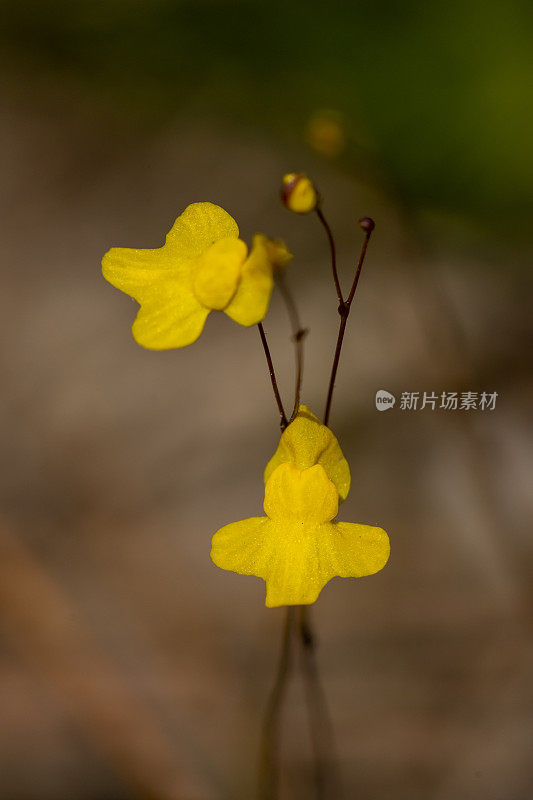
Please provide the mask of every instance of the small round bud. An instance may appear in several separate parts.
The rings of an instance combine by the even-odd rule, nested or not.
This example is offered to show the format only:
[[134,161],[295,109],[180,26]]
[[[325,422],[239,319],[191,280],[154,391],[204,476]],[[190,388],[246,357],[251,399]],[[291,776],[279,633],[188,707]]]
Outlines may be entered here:
[[317,206],[318,202],[318,194],[311,180],[305,175],[301,173],[290,173],[284,176],[283,180],[281,196],[284,204],[289,210],[295,213],[304,214],[312,212]]
[[369,217],[364,217],[359,219],[358,223],[361,228],[368,234],[369,234],[373,231],[375,227],[375,223],[373,219]]

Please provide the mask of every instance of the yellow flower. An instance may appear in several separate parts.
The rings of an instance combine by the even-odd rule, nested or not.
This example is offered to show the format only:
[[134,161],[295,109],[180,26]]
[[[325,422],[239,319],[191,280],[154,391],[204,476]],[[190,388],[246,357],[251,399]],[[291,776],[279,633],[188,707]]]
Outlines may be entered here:
[[336,438],[330,429],[321,423],[309,410],[306,405],[300,405],[296,418],[286,429],[282,435],[276,452],[267,465],[264,474],[265,483],[280,464],[290,462],[300,470],[305,470],[319,463],[324,469],[328,477],[335,485],[341,502],[347,497],[350,487],[351,479],[349,466],[344,456]]
[[224,526],[213,536],[211,554],[212,561],[221,568],[239,573],[264,578],[267,587],[266,607],[307,604],[315,602],[322,588],[333,576],[358,577],[372,574],[382,569],[388,559],[390,548],[387,534],[380,528],[348,523],[332,521],[338,512],[338,496],[336,488],[320,464],[301,471],[287,461],[277,467],[268,479],[265,489],[264,510],[267,516],[251,518]]
[[200,336],[210,310],[221,310],[238,323],[245,326],[257,325],[266,315],[273,286],[273,270],[276,260],[287,260],[292,256],[281,242],[274,243],[261,234],[254,235],[251,252],[239,236],[238,227],[234,219],[219,206],[206,202],[190,204],[175,222],[162,247],[155,249],[112,248],[102,259],[103,276],[112,284],[137,300],[141,306],[132,328],[134,338],[142,346],[157,350],[182,347],[191,344]]

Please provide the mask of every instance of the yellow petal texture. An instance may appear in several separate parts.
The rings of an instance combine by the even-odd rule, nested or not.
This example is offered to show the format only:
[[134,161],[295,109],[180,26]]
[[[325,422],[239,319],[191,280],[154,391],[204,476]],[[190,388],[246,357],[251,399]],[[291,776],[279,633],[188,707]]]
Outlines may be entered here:
[[313,603],[326,583],[335,576],[358,577],[372,574],[380,570],[387,562],[390,550],[387,534],[381,528],[331,521],[337,512],[337,491],[322,466],[316,465],[306,470],[299,470],[290,462],[279,466],[272,474],[265,488],[265,510],[268,516],[252,518],[224,526],[213,537],[211,555],[213,562],[219,567],[242,574],[253,575],[263,578],[267,586],[266,605],[270,607]]
[[328,522],[335,517],[338,511],[338,495],[334,485],[328,478],[322,466],[316,465],[302,471],[289,462],[275,469],[265,488],[264,511],[273,522],[282,524],[294,523],[303,528]]
[[203,329],[207,317],[210,311],[199,302],[190,288],[184,284],[166,285],[164,294],[155,290],[153,299],[147,299],[143,302],[132,327],[132,331],[135,341],[142,346],[154,350],[162,350],[187,346],[197,340]]
[[166,239],[166,245],[179,252],[181,257],[185,259],[193,259],[200,255],[218,240],[228,238],[238,238],[239,230],[236,222],[224,209],[212,203],[206,202],[197,202],[189,205],[181,215],[176,220]]
[[237,239],[239,233],[237,225],[231,216],[220,207],[208,202],[190,204],[176,221],[167,236],[164,247],[156,249],[113,248],[103,257],[102,268],[104,277],[113,285],[136,299],[142,305],[132,329],[136,341],[142,346],[157,350],[185,346],[196,340],[202,331],[209,309],[204,307],[193,292],[192,279],[192,266],[196,259],[217,241],[230,238]]
[[199,301],[208,309],[221,310],[226,307],[235,293],[247,253],[247,246],[242,240],[233,238],[225,238],[216,242],[197,258],[193,268],[193,291]]
[[297,416],[282,434],[277,450],[267,465],[264,475],[265,484],[276,468],[286,462],[292,462],[299,470],[305,470],[316,464],[320,464],[325,470],[329,479],[336,485],[340,502],[344,501],[349,491],[351,482],[350,469],[337,440],[331,430],[320,422],[315,415],[311,413],[306,405],[300,405]]
[[[261,234],[256,234],[253,239],[253,245],[249,255],[242,268],[240,283],[232,300],[224,310],[227,315],[236,322],[244,326],[251,326],[262,321],[266,315],[273,287],[273,265],[269,251],[270,241]],[[276,257],[280,257],[279,251],[276,250]]]
[[103,275],[113,285],[142,303],[147,289],[150,294],[156,284],[186,277],[190,272],[190,262],[199,256],[215,242],[221,239],[237,238],[239,231],[236,223],[230,215],[221,208],[211,203],[191,203],[177,219],[167,236],[164,247],[152,249],[113,248],[106,253],[102,261]]
[[113,248],[106,253],[102,260],[102,268],[103,276],[114,286],[132,297],[140,303],[155,296],[155,292],[165,285],[176,283],[188,272],[188,263],[181,260],[165,245],[157,249],[143,249]]

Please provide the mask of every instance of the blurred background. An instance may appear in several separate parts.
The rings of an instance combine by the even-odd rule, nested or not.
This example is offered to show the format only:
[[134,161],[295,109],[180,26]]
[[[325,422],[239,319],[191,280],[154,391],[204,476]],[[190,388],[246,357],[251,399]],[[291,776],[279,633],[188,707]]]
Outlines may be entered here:
[[[263,582],[216,570],[209,560],[210,536],[224,523],[262,513],[262,470],[279,442],[278,418],[256,329],[243,330],[222,314],[211,314],[201,340],[185,350],[153,353],[136,346],[129,331],[137,305],[102,280],[99,260],[110,246],[157,247],[183,207],[198,199],[219,203],[236,218],[247,241],[256,230],[285,238],[295,256],[287,276],[308,328],[303,400],[322,415],[338,323],[325,234],[314,217],[293,217],[278,202],[282,174],[304,169],[319,185],[336,238],[343,285],[348,288],[361,243],[358,217],[371,214],[377,224],[349,324],[330,422],[352,467],[352,489],[341,518],[385,527],[393,544],[390,563],[377,577],[331,581],[312,610],[319,641],[319,663],[331,711],[345,797],[371,800],[524,800],[533,794],[532,739],[533,691],[531,492],[531,218],[533,194],[533,7],[525,0],[417,0],[338,3],[108,0],[104,2],[1,2],[2,114],[0,120],[2,195],[0,578],[0,796],[9,800],[245,800],[254,796],[259,727],[277,658],[283,611],[265,609]],[[283,799],[312,797],[311,751],[302,683],[295,673],[284,714]],[[400,410],[403,392],[498,392],[494,411]],[[293,358],[285,309],[276,295],[265,325],[287,407],[292,404]],[[373,400],[379,388],[396,394],[396,408],[379,414]]]

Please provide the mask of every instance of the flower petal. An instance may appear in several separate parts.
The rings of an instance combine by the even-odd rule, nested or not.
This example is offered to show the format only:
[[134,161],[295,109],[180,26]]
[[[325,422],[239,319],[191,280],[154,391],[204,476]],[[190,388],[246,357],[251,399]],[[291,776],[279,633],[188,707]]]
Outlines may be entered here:
[[178,280],[183,269],[183,264],[175,259],[165,244],[162,248],[151,249],[113,248],[106,253],[102,260],[102,271],[104,278],[117,288],[134,298],[140,303],[150,296],[154,286],[170,280]]
[[261,322],[267,313],[273,286],[273,267],[265,241],[266,237],[256,233],[254,237],[252,249],[242,268],[241,279],[234,297],[224,310],[227,315],[239,324],[247,327]]
[[165,245],[154,249],[113,248],[106,253],[102,261],[103,276],[113,285],[143,303],[145,296],[145,289],[168,279],[178,279],[189,280],[190,261],[198,257],[215,242],[224,238],[237,238],[239,231],[235,220],[225,211],[217,205],[207,202],[190,204],[177,219],[167,235]]
[[329,578],[325,573],[320,556],[320,538],[331,527],[330,523],[303,529],[296,522],[289,524],[274,523],[268,530],[268,539],[261,575],[267,584],[266,606],[271,607],[286,605],[301,605],[315,602],[321,590]]
[[255,517],[228,524],[217,531],[212,538],[211,558],[214,564],[221,568],[243,574],[261,576],[265,568],[265,559],[267,555],[265,544],[269,528],[272,523],[267,517]]
[[301,605],[315,602],[326,583],[335,576],[350,577],[359,577],[372,574],[380,570],[387,562],[390,550],[387,534],[379,528],[347,523],[325,523],[310,530],[301,531],[295,523],[287,524],[274,523],[266,531],[267,537],[260,562],[260,571],[255,572],[265,579],[267,586],[266,606],[270,607],[284,605]]
[[226,525],[213,536],[211,554],[212,561],[221,568],[239,573],[263,578],[267,584],[266,606],[301,605],[315,602],[324,586],[332,577],[360,577],[376,573],[386,565],[390,549],[388,536],[382,529],[347,523],[327,523],[302,531],[297,523],[285,523],[271,522],[267,517],[256,517]]
[[315,526],[332,519],[338,513],[338,498],[337,491],[334,485],[328,478],[325,471],[321,465],[316,465],[303,471],[298,470],[292,463],[288,462],[281,465],[274,471],[266,484],[264,506],[265,513],[275,522],[289,522],[296,521],[302,529],[310,526]]
[[193,264],[193,290],[198,300],[209,309],[222,310],[227,306],[236,291],[248,250],[246,245],[242,240],[233,238],[224,238],[211,245]]
[[328,525],[329,529],[327,535],[320,536],[319,547],[319,555],[324,573],[328,575],[327,581],[334,576],[347,577],[361,577],[373,574],[381,570],[387,562],[390,554],[390,543],[387,533],[379,527],[343,522],[333,522]]
[[307,536],[302,544],[297,526],[275,523],[265,517],[255,517],[226,525],[214,534],[212,541],[211,558],[214,564],[223,569],[246,575],[254,575],[264,579],[267,585],[266,605],[270,607],[283,605],[302,604],[314,602],[327,579],[320,574],[320,565],[316,558],[316,547],[314,537]]
[[300,470],[307,469],[315,464],[321,464],[324,468],[329,479],[335,484],[341,503],[349,493],[351,479],[349,466],[344,456],[338,442],[331,430],[321,423],[309,410],[306,405],[301,405],[296,418],[286,429],[282,435],[276,452],[267,465],[264,475],[265,484],[276,468],[282,463],[291,462]]
[[175,222],[166,239],[166,244],[183,259],[192,259],[197,257],[211,246],[216,241],[226,238],[238,238],[239,230],[236,222],[224,209],[210,202],[198,202],[189,205]]
[[193,343],[200,336],[210,310],[201,305],[191,290],[185,285],[175,282],[152,287],[152,293],[149,300],[146,296],[132,327],[132,332],[137,343],[149,349],[160,350],[183,347]]

